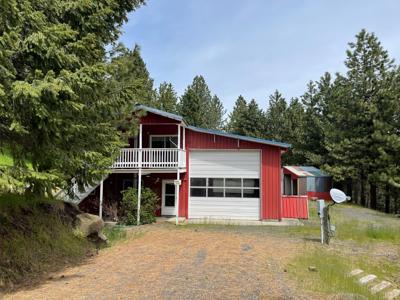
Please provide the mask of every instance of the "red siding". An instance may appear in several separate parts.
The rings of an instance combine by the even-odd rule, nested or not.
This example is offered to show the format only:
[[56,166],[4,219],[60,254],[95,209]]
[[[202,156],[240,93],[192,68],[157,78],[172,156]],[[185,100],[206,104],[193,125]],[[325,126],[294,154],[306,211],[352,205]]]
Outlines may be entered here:
[[143,124],[158,124],[156,123],[163,124],[161,123],[168,124],[178,124],[182,122],[176,120],[165,117],[151,113],[150,112],[140,118],[140,123]]
[[262,188],[261,215],[262,219],[281,219],[281,174],[281,153],[279,148],[269,147],[262,150],[262,170],[261,174]]
[[[166,124],[162,125],[149,125],[143,124],[142,132],[143,136],[142,142],[143,144],[143,148],[149,148],[150,146],[150,136],[153,135],[177,135],[178,133],[178,126],[176,125],[170,125]],[[182,133],[181,135],[181,141],[182,139]]]
[[[261,166],[261,219],[281,219],[281,163],[281,154],[282,148],[252,142],[242,141],[238,141],[238,139],[219,136],[217,135],[201,133],[189,130],[186,130],[186,150],[195,149],[218,149],[262,149]],[[186,208],[187,208],[188,195],[185,194]],[[187,194],[188,194],[188,183],[185,187]],[[187,155],[187,166],[189,166],[189,161]],[[186,218],[187,216],[187,209],[186,211]]]
[[180,190],[179,212],[179,216],[182,217],[188,218],[188,207],[189,187],[189,151],[187,151],[186,154],[186,173],[181,174],[182,178],[180,179],[182,180]]
[[285,218],[293,218],[308,219],[308,197],[306,196],[289,196],[285,195],[283,196],[282,197],[282,217]]
[[309,199],[314,198],[328,200],[328,201],[331,200],[330,193],[328,192],[313,192],[309,191],[308,190],[307,195]]
[[234,138],[230,138],[216,135],[197,132],[190,130],[186,130],[186,147],[194,149],[259,149],[264,147],[268,147],[275,148],[270,146],[252,142],[242,141]]

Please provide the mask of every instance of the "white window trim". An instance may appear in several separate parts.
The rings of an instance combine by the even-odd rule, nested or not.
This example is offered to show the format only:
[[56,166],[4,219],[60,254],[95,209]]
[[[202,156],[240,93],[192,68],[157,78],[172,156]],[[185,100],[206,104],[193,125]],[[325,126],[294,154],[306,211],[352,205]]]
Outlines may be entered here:
[[[149,148],[152,148],[152,143],[153,137],[177,137],[178,139],[178,135],[176,134],[160,134],[158,135],[150,135],[149,144]],[[179,144],[178,146],[177,144],[178,147],[175,149],[179,149]],[[172,148],[170,149],[174,149],[176,148]]]

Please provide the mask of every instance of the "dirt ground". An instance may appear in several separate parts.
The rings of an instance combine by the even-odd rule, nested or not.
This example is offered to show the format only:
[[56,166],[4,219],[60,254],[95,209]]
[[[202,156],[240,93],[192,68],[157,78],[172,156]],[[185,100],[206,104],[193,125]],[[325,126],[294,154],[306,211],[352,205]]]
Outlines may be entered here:
[[285,265],[304,245],[304,241],[274,234],[274,228],[247,226],[184,226],[176,227],[170,224],[164,223],[140,227],[141,233],[110,248],[104,250],[81,266],[73,267],[53,275],[41,285],[28,290],[22,290],[12,294],[6,295],[5,299],[309,299],[318,297],[301,291],[289,280]]

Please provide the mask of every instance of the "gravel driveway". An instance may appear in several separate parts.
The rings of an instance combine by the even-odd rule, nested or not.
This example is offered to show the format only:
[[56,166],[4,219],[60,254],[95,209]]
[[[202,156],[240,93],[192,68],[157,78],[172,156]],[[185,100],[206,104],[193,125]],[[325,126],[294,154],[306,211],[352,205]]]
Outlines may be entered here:
[[30,290],[23,290],[7,296],[6,299],[302,299],[309,299],[313,297],[297,290],[289,280],[284,266],[297,252],[303,249],[304,241],[289,238],[271,233],[274,229],[265,227],[241,226],[184,226],[176,227],[170,224],[163,223],[141,227],[143,234],[136,238],[130,238],[110,248],[100,251],[99,255],[89,260],[83,265],[66,269],[41,285]]

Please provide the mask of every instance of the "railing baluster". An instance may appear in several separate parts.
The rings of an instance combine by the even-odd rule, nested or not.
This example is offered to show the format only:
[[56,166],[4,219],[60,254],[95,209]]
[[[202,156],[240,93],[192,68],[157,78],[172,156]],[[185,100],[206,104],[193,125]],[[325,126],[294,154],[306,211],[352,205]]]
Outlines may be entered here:
[[137,168],[141,167],[146,168],[170,168],[185,167],[186,163],[185,151],[180,149],[154,149],[150,148],[146,149],[126,148],[120,150],[120,155],[116,159],[111,168]]

